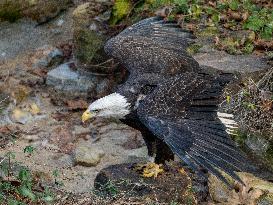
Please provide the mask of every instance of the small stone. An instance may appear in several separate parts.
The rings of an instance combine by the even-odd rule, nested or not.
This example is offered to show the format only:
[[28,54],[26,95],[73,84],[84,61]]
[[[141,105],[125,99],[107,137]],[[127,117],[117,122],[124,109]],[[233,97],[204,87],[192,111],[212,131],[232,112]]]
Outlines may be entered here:
[[34,56],[32,58],[33,65],[31,66],[34,68],[46,68],[57,64],[61,62],[63,58],[63,52],[59,49],[47,45],[38,49]]
[[55,89],[69,92],[73,92],[76,94],[75,92],[84,93],[86,93],[93,90],[97,82],[97,78],[86,72],[85,73],[76,71],[71,69],[68,63],[61,65],[54,69],[49,72],[48,72],[46,81],[47,85],[52,85]]
[[31,114],[28,112],[18,109],[14,109],[11,116],[13,122],[22,123],[20,124],[25,124],[31,120],[32,118]]
[[75,151],[75,162],[80,165],[89,167],[92,166],[96,166],[101,160],[101,159],[105,154],[103,151],[95,146],[85,145],[82,144],[77,147]]
[[63,19],[59,19],[57,22],[57,26],[62,26],[63,25],[65,21]]
[[62,154],[58,156],[57,154],[56,158],[52,159],[54,160],[55,167],[57,165],[59,167],[65,168],[69,168],[73,166],[73,160],[71,156],[72,155],[66,154]]

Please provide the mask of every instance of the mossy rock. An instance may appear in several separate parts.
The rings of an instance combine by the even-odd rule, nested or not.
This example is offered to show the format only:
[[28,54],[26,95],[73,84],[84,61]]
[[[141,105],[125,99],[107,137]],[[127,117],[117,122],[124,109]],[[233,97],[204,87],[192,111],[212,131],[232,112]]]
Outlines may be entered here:
[[11,1],[7,1],[7,0],[0,3],[0,21],[2,20],[6,20],[11,22],[15,22],[17,20],[22,17],[21,11],[21,7],[20,2],[19,0]]
[[[104,52],[103,47],[105,42],[107,38],[107,17],[105,20],[105,14],[112,5],[112,1],[102,1],[96,0],[91,2],[90,2],[79,5],[73,12],[73,35],[74,45],[73,52],[76,59],[77,68],[83,69],[87,69],[93,72],[100,73],[109,73],[107,65],[99,66],[95,66],[107,60],[107,57]],[[110,13],[108,17],[110,19]]]
[[104,40],[103,36],[98,35],[96,31],[91,31],[88,29],[83,29],[76,31],[74,34],[75,50],[74,54],[77,59],[78,60],[83,63],[88,64],[92,63],[92,60],[93,58],[99,56],[95,53],[97,53],[97,51],[102,49],[103,47]]
[[28,17],[38,22],[38,23],[42,23],[47,21],[56,16],[63,10],[67,8],[71,2],[71,0],[5,0],[0,2],[0,20],[14,22],[20,18],[23,17]]
[[28,6],[26,7],[22,10],[22,15],[30,18],[38,22],[38,23],[42,23],[47,21],[55,17],[62,11],[66,9],[67,9],[71,2],[71,0],[23,0],[23,2],[29,2],[25,4]]

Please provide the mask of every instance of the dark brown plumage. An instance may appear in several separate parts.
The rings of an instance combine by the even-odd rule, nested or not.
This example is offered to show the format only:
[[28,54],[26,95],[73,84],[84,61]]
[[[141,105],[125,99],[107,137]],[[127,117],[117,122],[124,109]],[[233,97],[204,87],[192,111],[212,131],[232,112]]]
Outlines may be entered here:
[[106,43],[105,48],[106,53],[113,57],[121,64],[127,68],[130,74],[126,82],[118,87],[117,92],[124,96],[133,106],[130,114],[121,121],[141,131],[148,148],[148,154],[152,155],[156,154],[156,162],[161,162],[172,159],[174,153],[193,168],[196,169],[200,166],[206,169],[224,181],[227,182],[217,169],[218,168],[227,173],[235,179],[241,181],[234,171],[242,171],[250,170],[245,157],[234,144],[226,130],[226,126],[222,123],[217,114],[219,101],[224,89],[225,85],[232,79],[232,75],[218,71],[209,72],[207,69],[202,69],[194,59],[188,55],[185,49],[193,40],[193,36],[180,28],[173,22],[165,22],[159,18],[155,17],[144,20],[128,28],[115,37],[111,39]]

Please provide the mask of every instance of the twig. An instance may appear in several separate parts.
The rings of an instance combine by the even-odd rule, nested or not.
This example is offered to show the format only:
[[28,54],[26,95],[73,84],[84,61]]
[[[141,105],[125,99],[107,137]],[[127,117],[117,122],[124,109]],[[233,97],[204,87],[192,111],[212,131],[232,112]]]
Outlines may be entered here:
[[1,99],[0,104],[7,100],[9,97],[8,95],[7,97],[5,97],[2,101]]
[[4,80],[5,83],[9,77],[10,73],[9,69],[8,71],[8,74]]
[[5,156],[2,160],[1,158],[0,165],[6,158]]
[[113,61],[113,58],[111,58],[101,63],[94,65],[89,65],[92,66],[100,66],[108,63],[109,62]]

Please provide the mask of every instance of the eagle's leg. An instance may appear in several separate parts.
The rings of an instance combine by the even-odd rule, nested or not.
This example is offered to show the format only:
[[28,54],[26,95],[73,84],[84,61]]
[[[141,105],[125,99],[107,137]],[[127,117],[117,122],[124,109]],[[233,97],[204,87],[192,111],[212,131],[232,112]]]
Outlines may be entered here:
[[158,139],[157,138],[156,149],[156,154],[154,162],[158,164],[163,164],[167,161],[174,160],[174,155],[173,153],[166,143],[165,144],[162,140]]
[[138,165],[138,169],[143,171],[142,175],[145,177],[152,177],[156,178],[159,174],[163,172],[163,164],[167,161],[175,159],[173,154],[169,148],[164,142],[160,140],[155,136],[150,133],[142,133],[145,142],[148,150],[149,161],[151,161],[143,165]]

